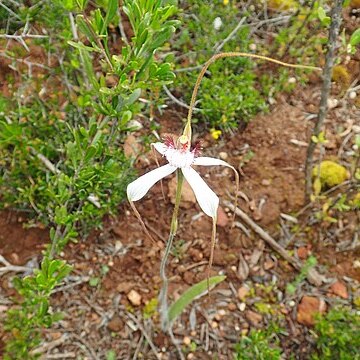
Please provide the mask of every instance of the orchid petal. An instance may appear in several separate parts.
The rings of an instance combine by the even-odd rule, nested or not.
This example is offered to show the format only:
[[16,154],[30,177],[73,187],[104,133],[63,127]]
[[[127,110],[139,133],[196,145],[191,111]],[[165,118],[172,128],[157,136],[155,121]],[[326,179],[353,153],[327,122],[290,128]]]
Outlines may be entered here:
[[223,165],[221,166],[233,167],[224,161],[216,158],[208,157],[198,157],[194,159],[193,165],[210,166]]
[[190,167],[186,167],[181,169],[183,173],[185,178],[193,190],[197,200],[200,206],[204,213],[213,218],[216,218],[217,214],[217,211],[219,203],[219,199],[217,196],[209,187],[201,177],[195,170]]
[[155,169],[143,175],[128,185],[127,190],[127,194],[129,201],[137,201],[144,197],[151,187],[157,182],[168,175],[172,173],[177,169],[176,168],[168,164],[161,167]]
[[167,147],[164,143],[158,142],[154,143],[152,143],[151,146],[152,146],[162,155],[164,155],[167,149]]

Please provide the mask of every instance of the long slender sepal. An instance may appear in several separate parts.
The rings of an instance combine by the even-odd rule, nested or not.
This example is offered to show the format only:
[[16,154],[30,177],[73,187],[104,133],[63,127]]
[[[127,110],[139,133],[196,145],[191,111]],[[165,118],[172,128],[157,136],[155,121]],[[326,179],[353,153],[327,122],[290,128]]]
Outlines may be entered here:
[[151,235],[146,227],[146,226],[140,214],[136,208],[133,202],[131,201],[129,201],[131,207],[133,211],[140,223],[143,229],[143,230],[153,243],[156,244],[156,242],[154,238]]

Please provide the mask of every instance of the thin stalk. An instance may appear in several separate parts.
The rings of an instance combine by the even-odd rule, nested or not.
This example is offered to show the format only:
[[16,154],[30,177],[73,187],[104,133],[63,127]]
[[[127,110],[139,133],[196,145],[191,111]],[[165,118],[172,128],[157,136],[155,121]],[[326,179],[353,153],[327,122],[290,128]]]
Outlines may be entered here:
[[165,331],[169,329],[168,308],[167,298],[168,284],[168,279],[166,275],[166,266],[167,262],[177,230],[178,222],[178,212],[181,199],[182,188],[184,179],[183,173],[179,169],[176,171],[177,177],[177,182],[176,197],[174,209],[172,217],[169,236],[161,263],[160,268],[160,276],[163,283],[162,288],[159,295],[159,299],[162,329]]
[[259,55],[240,52],[227,52],[225,53],[221,53],[213,55],[204,65],[201,71],[198,76],[197,80],[194,87],[188,113],[187,122],[186,128],[189,129],[191,125],[191,121],[193,109],[195,104],[196,98],[200,85],[201,81],[207,70],[209,66],[217,60],[217,59],[231,57],[243,57],[252,58],[269,61],[286,67],[307,69],[314,70],[321,70],[321,68],[311,66],[291,64],[284,62],[271,58],[264,56]]
[[[328,108],[327,103],[331,87],[332,70],[334,64],[336,44],[342,18],[342,12],[343,0],[335,0],[331,17],[332,19],[329,32],[328,49],[325,65],[323,72],[323,82],[318,116],[314,127],[312,135],[318,137],[322,130],[327,113]],[[314,161],[313,158],[317,143],[310,141],[307,151],[305,166],[305,199],[308,203],[312,191],[312,170]]]

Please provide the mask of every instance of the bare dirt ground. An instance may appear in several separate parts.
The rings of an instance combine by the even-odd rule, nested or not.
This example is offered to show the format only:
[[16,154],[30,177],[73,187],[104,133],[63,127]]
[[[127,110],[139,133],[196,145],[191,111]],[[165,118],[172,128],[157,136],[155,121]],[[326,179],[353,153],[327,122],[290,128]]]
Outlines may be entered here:
[[[319,271],[328,279],[320,286],[313,286],[305,280],[301,281],[294,295],[285,292],[286,284],[294,280],[298,273],[249,229],[238,223],[231,229],[231,211],[223,205],[219,213],[218,236],[212,274],[226,274],[226,280],[213,290],[210,297],[204,297],[194,302],[174,324],[173,331],[187,359],[233,359],[233,345],[252,328],[259,329],[267,327],[274,321],[281,324],[284,331],[280,337],[286,359],[292,353],[299,359],[306,359],[313,346],[309,333],[313,319],[303,315],[311,310],[298,305],[307,296],[328,307],[337,302],[349,305],[359,294],[360,268],[356,264],[359,254],[359,247],[349,247],[359,232],[359,214],[354,211],[333,214],[339,220],[334,225],[316,219],[317,206],[304,209],[304,163],[306,147],[319,98],[318,85],[312,85],[306,90],[299,88],[290,96],[278,98],[270,113],[257,116],[244,131],[225,136],[218,142],[205,134],[203,141],[203,154],[223,158],[242,173],[240,184],[240,207],[245,211],[295,257],[305,261],[311,254],[317,258]],[[70,244],[61,255],[75,266],[72,274],[53,296],[53,309],[64,313],[64,319],[45,333],[44,358],[69,358],[106,359],[107,351],[114,350],[118,359],[176,359],[177,353],[173,341],[160,331],[159,318],[155,305],[161,284],[159,273],[161,250],[167,238],[173,206],[171,202],[175,182],[171,178],[164,180],[165,200],[159,184],[152,188],[148,195],[136,205],[158,245],[152,243],[146,236],[127,203],[120,204],[118,218],[105,219],[103,230],[76,244]],[[210,252],[211,223],[198,207],[190,190],[186,188],[179,218],[179,230],[167,270],[168,275],[171,279],[169,295],[172,301],[191,285],[205,278],[207,262]],[[15,213],[2,213],[0,217],[0,253],[15,265],[37,260],[47,238],[47,231],[39,228],[24,229],[24,215]],[[346,150],[352,145],[344,139],[359,128],[359,111],[353,104],[343,100],[329,112],[327,122],[328,140],[326,158],[339,155],[342,162],[349,166]],[[197,169],[222,200],[232,200],[234,192],[234,179],[231,170],[220,168]],[[181,133],[183,113],[174,107],[156,119],[161,126],[161,133]],[[14,294],[11,284],[12,274],[7,274],[1,278],[0,298],[1,318],[12,304],[8,297]],[[141,174],[156,166],[150,153],[139,158],[136,164]],[[281,214],[295,215],[300,210],[301,214],[296,221]],[[346,185],[330,194],[349,189]]]

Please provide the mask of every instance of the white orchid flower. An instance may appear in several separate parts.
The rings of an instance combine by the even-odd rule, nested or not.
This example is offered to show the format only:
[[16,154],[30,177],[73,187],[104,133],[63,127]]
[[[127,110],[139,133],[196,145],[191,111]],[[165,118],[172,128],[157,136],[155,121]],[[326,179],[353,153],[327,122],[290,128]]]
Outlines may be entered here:
[[219,204],[219,198],[210,188],[197,172],[193,168],[194,165],[205,166],[215,166],[219,165],[228,167],[233,169],[237,177],[238,174],[235,169],[225,161],[215,158],[199,156],[200,152],[200,147],[197,143],[191,150],[188,136],[183,135],[175,142],[174,137],[167,137],[163,143],[159,142],[152,144],[155,149],[168,161],[168,164],[157,168],[143,175],[128,185],[127,190],[127,196],[130,202],[134,202],[139,200],[144,197],[153,185],[162,179],[180,169],[185,178],[193,190],[200,207],[205,214],[215,219],[217,218],[217,212]]

